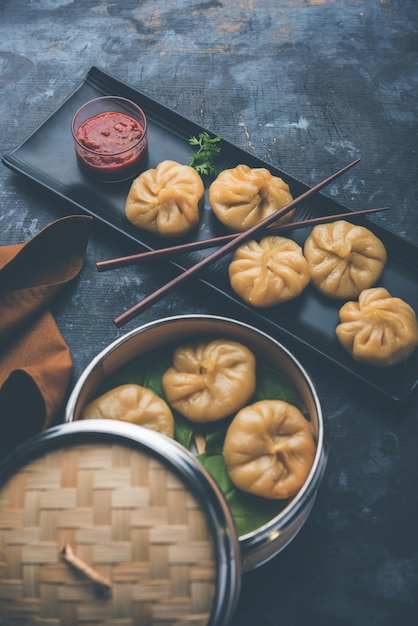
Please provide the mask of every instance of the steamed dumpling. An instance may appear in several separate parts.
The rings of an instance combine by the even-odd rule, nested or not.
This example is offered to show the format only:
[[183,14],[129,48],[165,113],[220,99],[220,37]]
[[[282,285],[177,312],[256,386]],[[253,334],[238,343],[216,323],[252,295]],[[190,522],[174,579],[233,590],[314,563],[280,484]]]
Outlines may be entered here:
[[199,223],[200,211],[204,194],[204,185],[200,176],[194,168],[170,160],[166,160],[159,163],[155,169],[149,169],[139,175],[133,182],[127,197],[125,208],[126,217],[134,226],[164,237],[178,237],[186,234]]
[[164,374],[162,379],[164,392],[168,403],[182,415],[192,421],[200,423],[217,421],[235,412],[249,400],[255,391],[256,383],[256,366],[255,357],[249,349],[240,343],[224,339],[216,339],[181,346],[176,349],[173,358],[173,365]]
[[299,245],[290,239],[278,236],[266,236],[260,242],[250,240],[242,244],[235,252],[229,267],[229,276],[231,287],[243,300],[256,307],[269,307],[294,298],[300,294],[310,281],[310,276],[308,264]]
[[352,224],[344,220],[339,220],[334,222],[315,226],[305,242],[304,253],[310,267],[311,279],[320,292],[327,296],[338,299],[346,299],[358,296],[362,290],[373,286],[382,274],[387,258],[386,250],[382,242],[367,228]]
[[[266,168],[251,168],[246,165],[242,164],[230,169],[223,170],[209,187],[209,203],[217,218],[233,232],[242,232],[257,224],[265,218],[286,205],[293,199],[288,186],[281,178],[273,176]],[[275,222],[275,225],[290,222],[295,211],[293,210]]]
[[392,297],[386,289],[377,287],[365,290],[361,293],[357,302],[347,302],[341,308],[339,314],[341,323],[336,327],[336,334],[340,343],[351,356],[358,361],[379,367],[389,366],[407,359],[418,346],[418,322],[414,311],[411,306],[398,297]]
[[294,496],[302,487],[310,472],[316,452],[316,447],[310,423],[295,406],[280,400],[261,400],[240,410],[234,418],[228,428],[224,444],[223,454],[229,477],[237,488],[255,495],[271,499],[285,499]]
[[89,403],[83,410],[82,419],[111,419],[129,422],[164,434],[172,438],[174,437],[174,419],[171,410],[165,401],[149,389],[135,384],[125,384],[112,389]]

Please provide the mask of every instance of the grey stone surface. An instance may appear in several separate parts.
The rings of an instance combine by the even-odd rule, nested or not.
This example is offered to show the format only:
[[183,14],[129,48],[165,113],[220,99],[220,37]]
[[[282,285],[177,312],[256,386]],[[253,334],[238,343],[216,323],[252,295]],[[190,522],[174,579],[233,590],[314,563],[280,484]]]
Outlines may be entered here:
[[[417,169],[418,103],[418,6],[415,0],[191,0],[0,0],[0,150],[4,154],[22,142],[80,83],[91,66],[96,65],[226,139],[310,185],[357,157],[362,161],[350,174],[336,182],[325,192],[351,209],[388,205],[391,210],[372,218],[418,246]],[[324,481],[309,519],[293,543],[274,560],[244,578],[242,593],[233,626],[299,626],[318,623],[322,626],[411,626],[417,623],[418,564],[417,501],[418,454],[418,406],[416,394],[407,407],[392,406],[386,400],[297,345],[292,349],[314,378],[326,413],[329,431],[329,461]],[[114,328],[112,316],[165,281],[170,270],[162,263],[101,274],[95,269],[95,261],[133,252],[136,246],[96,221],[92,229],[86,263],[79,280],[58,300],[53,311],[74,358],[73,383],[96,353],[127,330]],[[74,211],[70,205],[1,165],[0,170],[0,246],[26,240],[47,223]],[[180,312],[229,313],[226,303],[208,298],[192,284],[179,288],[142,315],[141,322]]]

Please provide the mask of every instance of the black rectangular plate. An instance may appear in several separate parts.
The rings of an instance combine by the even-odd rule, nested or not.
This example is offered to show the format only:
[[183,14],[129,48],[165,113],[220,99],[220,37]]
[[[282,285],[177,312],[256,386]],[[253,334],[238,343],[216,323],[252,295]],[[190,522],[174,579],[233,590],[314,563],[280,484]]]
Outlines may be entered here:
[[[149,151],[149,167],[155,167],[161,160],[170,159],[186,164],[194,150],[187,140],[205,129],[96,67],[92,67],[79,87],[21,144],[2,158],[4,164],[67,200],[87,214],[92,215],[148,250],[163,247],[166,243],[134,227],[126,220],[124,212],[125,201],[131,182],[112,184],[97,183],[84,175],[77,166],[70,127],[73,114],[86,101],[102,95],[119,95],[133,100],[144,110],[148,121]],[[339,321],[338,312],[340,304],[322,296],[310,285],[301,296],[293,301],[269,309],[255,310],[241,302],[230,288],[227,269],[231,258],[227,256],[206,270],[201,282],[237,305],[281,340],[288,338],[311,349],[395,401],[405,401],[416,388],[418,380],[418,351],[405,363],[382,369],[358,364],[345,353],[335,337],[335,328]],[[368,220],[356,218],[356,223],[366,225],[384,242],[388,253],[388,261],[379,284],[392,294],[402,298],[418,312],[418,291],[417,286],[418,248],[394,234]],[[274,175],[282,177],[289,185],[292,195],[296,197],[308,189],[306,185],[222,139],[218,171],[244,162],[251,167],[267,167]],[[298,207],[295,219],[347,212],[347,208],[319,193]],[[188,239],[203,239],[220,235],[226,232],[210,210],[206,196],[205,207],[198,230]],[[185,269],[193,265],[209,252],[202,251],[182,255],[171,263],[179,269]],[[302,245],[309,231],[302,229],[291,233],[292,238]],[[206,193],[210,182],[206,180]]]

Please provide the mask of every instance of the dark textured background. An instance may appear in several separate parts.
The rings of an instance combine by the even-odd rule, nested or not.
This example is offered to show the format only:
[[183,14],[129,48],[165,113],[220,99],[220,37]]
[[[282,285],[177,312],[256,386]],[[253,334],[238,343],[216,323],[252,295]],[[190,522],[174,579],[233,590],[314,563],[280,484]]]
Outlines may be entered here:
[[[66,98],[95,64],[171,108],[309,185],[360,156],[360,164],[325,192],[350,208],[387,205],[391,210],[372,218],[417,245],[418,23],[417,0],[248,0],[220,1],[150,0],[0,0],[0,149],[3,154],[16,146]],[[234,626],[296,626],[317,623],[323,626],[411,626],[417,624],[418,562],[417,452],[418,422],[416,395],[406,407],[394,406],[299,346],[291,347],[316,382],[329,427],[329,463],[312,515],[292,544],[271,562],[245,577]],[[87,260],[79,281],[59,299],[53,311],[74,356],[74,382],[93,356],[128,329],[117,330],[112,321],[115,314],[150,292],[170,275],[165,263],[98,274],[95,261],[135,251],[134,245],[95,221],[92,229]],[[0,246],[26,240],[57,217],[74,212],[73,208],[1,165],[0,170]],[[141,322],[172,314],[192,312],[229,313],[223,301],[208,300],[192,283],[177,290],[142,315]]]

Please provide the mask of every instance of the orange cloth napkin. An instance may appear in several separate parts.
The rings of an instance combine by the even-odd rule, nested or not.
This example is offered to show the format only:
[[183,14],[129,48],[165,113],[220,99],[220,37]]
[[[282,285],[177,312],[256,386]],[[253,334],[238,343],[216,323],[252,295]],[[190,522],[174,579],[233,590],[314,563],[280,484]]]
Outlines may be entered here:
[[48,307],[61,290],[79,274],[84,262],[91,217],[74,215],[59,219],[42,229],[26,243],[0,247],[0,451],[7,452],[15,445],[48,427],[62,404],[69,382],[73,366],[71,354]]

